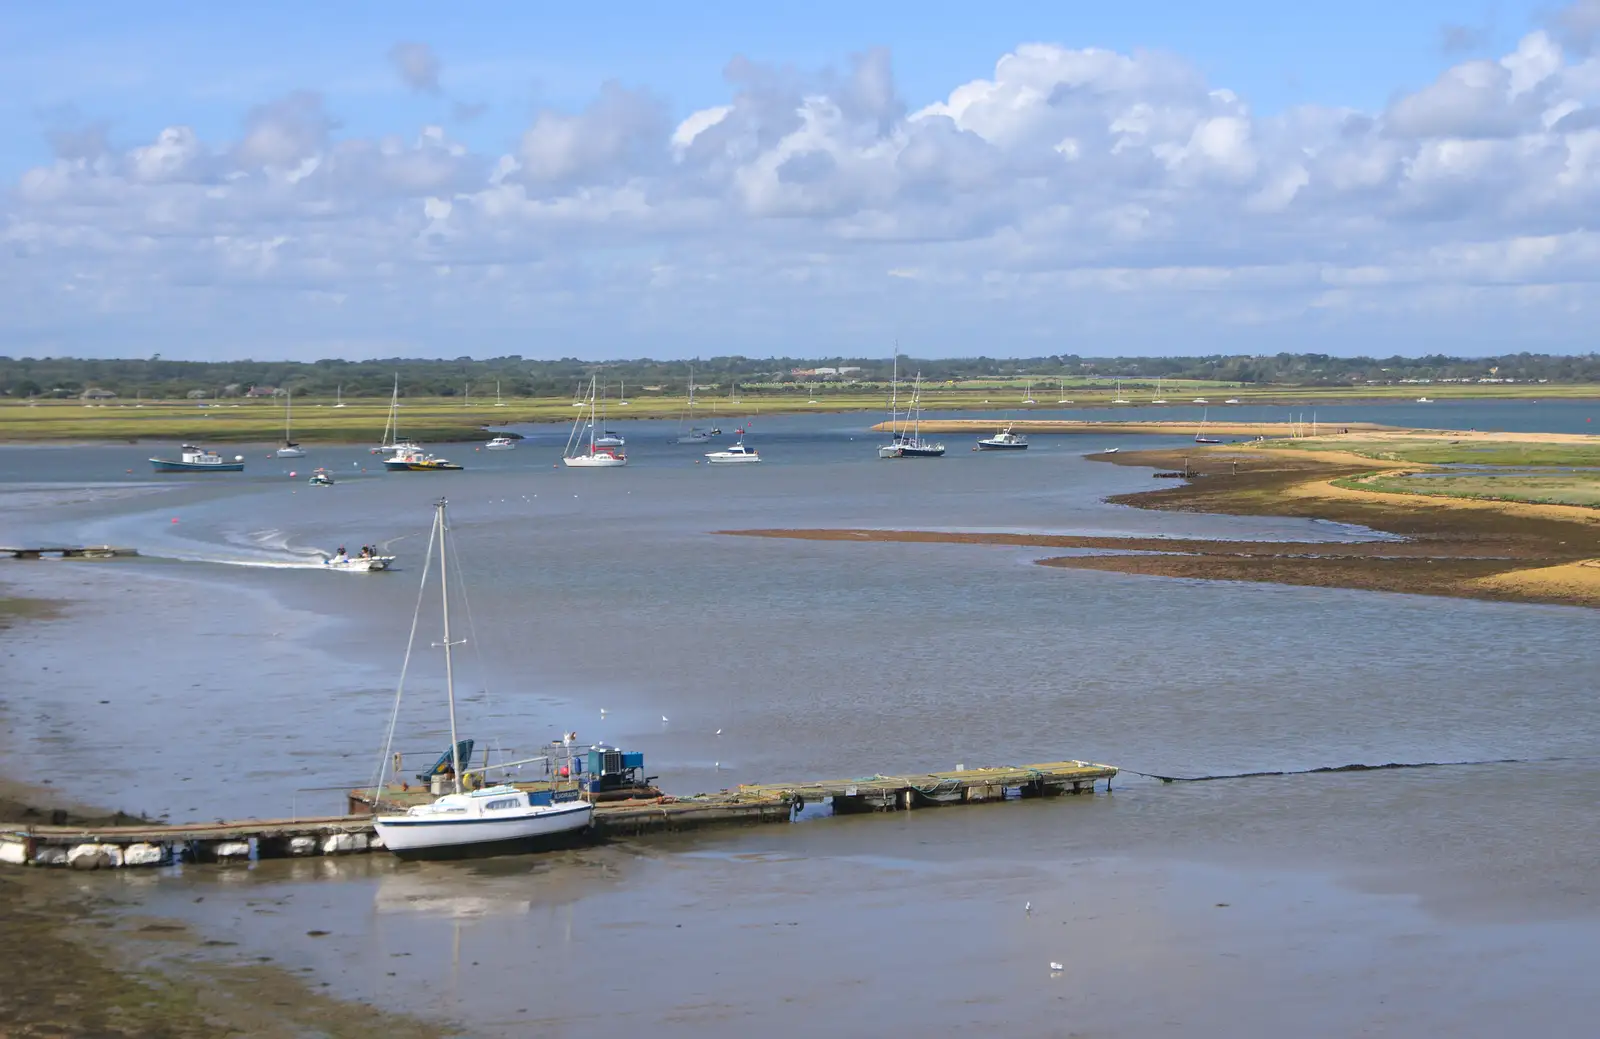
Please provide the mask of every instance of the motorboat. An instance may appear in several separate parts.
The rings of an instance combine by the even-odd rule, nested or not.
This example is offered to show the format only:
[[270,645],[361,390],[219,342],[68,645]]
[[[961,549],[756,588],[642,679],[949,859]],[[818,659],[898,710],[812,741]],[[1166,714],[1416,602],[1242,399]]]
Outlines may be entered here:
[[[446,771],[432,776],[436,795],[447,781],[451,789],[430,802],[413,806],[402,813],[374,812],[373,826],[384,847],[403,860],[477,857],[569,846],[585,839],[593,819],[594,805],[580,797],[575,783],[557,797],[557,784],[552,783],[551,796],[539,799],[511,784],[498,784],[470,790],[463,782],[466,766],[470,764],[458,735],[451,655],[453,645],[450,634],[449,583],[446,577],[446,500],[437,501],[434,527],[429,540],[437,540],[442,617],[445,687],[451,745]],[[576,770],[573,759],[561,768],[558,775],[572,777]],[[425,566],[422,585],[425,592],[429,575]],[[383,788],[381,771],[373,793]],[[503,767],[515,767],[523,762],[512,762]],[[391,721],[390,744],[394,741]]]
[[317,468],[308,479],[308,484],[312,486],[322,486],[326,487],[335,485],[335,480],[331,472],[325,468]]
[[493,438],[484,445],[486,450],[511,450],[515,449],[517,445],[515,440],[506,436],[498,436]]
[[1029,445],[1026,436],[1015,433],[1009,424],[1005,429],[988,438],[977,440],[978,447],[982,450],[1019,450],[1026,449]]
[[148,459],[157,473],[187,472],[239,472],[244,470],[244,457],[238,454],[230,461],[216,452],[189,444],[182,444],[180,450],[180,458],[176,460],[157,458]]
[[396,449],[393,456],[384,460],[385,469],[389,471],[462,471],[463,466],[434,455],[414,446],[403,446]]
[[364,551],[356,556],[340,553],[323,560],[324,568],[345,572],[379,572],[387,570],[395,560],[396,556]]
[[755,449],[746,447],[742,438],[726,449],[704,454],[708,462],[715,465],[757,463],[761,461],[759,454]]

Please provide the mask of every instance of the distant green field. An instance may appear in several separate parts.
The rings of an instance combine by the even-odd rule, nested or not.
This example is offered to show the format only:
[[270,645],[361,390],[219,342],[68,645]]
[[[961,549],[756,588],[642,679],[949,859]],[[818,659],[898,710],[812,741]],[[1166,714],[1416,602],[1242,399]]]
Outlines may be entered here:
[[1438,475],[1386,475],[1333,481],[1338,485],[1356,489],[1431,496],[1522,502],[1540,504],[1558,504],[1600,508],[1600,472],[1531,473],[1493,476],[1477,473]]
[[[280,399],[222,399],[211,403],[113,400],[92,404],[75,401],[0,401],[0,441],[187,439],[212,443],[273,441],[283,437],[283,407]],[[516,423],[569,421],[577,411],[570,397],[552,398],[506,398],[502,408],[491,399],[407,398],[402,401],[401,430],[407,436],[426,441],[473,439],[486,427]],[[697,419],[735,421],[766,414],[883,411],[892,392],[887,384],[741,385],[739,399],[721,391],[708,391],[697,398]],[[1230,397],[1244,404],[1314,405],[1318,402],[1415,399],[1417,387],[1230,387],[1198,380],[1163,382],[1160,396],[1172,405],[1190,406],[1197,397],[1221,408]],[[1028,411],[1056,409],[1064,394],[1059,380],[1033,381],[1030,404],[1025,380],[923,385],[922,404],[929,411],[1004,410],[1024,416]],[[294,399],[293,438],[307,442],[377,442],[389,411],[387,398],[346,399],[346,407],[334,408],[332,399]],[[1427,388],[1435,399],[1600,398],[1600,387],[1589,385],[1459,385]],[[685,412],[685,398],[645,393],[633,394],[628,405],[608,402],[607,418],[677,418]],[[1114,385],[1068,380],[1064,395],[1077,407],[1111,407],[1119,392]],[[1153,405],[1154,382],[1143,385],[1124,380],[1120,396],[1159,419],[1160,405]],[[1417,421],[1427,421],[1426,405],[1418,407]],[[903,404],[909,388],[902,384],[897,393]]]
[[1272,441],[1275,449],[1301,450],[1311,453],[1322,451],[1348,452],[1381,461],[1406,462],[1428,465],[1485,465],[1515,467],[1551,467],[1600,466],[1600,435],[1591,444],[1566,441],[1524,443],[1463,440],[1458,443],[1442,438],[1419,438],[1414,442],[1398,441],[1394,439],[1362,440],[1353,435],[1346,437]]

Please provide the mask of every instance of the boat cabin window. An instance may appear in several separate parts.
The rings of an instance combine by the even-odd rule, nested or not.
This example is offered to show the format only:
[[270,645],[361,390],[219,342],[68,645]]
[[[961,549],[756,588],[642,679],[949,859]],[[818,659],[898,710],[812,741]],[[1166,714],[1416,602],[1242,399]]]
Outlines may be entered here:
[[510,809],[520,807],[521,802],[519,798],[507,798],[491,801],[485,807],[487,811]]

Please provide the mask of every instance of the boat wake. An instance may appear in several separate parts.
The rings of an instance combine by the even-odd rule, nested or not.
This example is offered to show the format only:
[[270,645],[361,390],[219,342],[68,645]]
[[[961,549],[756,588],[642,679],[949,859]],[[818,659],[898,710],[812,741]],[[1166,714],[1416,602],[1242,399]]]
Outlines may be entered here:
[[1358,763],[1293,770],[1273,770],[1194,776],[1166,776],[1122,768],[1120,772],[1158,780],[1164,783],[1196,782],[1333,773],[1501,765],[1539,764],[1568,760],[1558,757],[1533,759],[1520,759],[1512,758],[1476,760],[1372,764]]

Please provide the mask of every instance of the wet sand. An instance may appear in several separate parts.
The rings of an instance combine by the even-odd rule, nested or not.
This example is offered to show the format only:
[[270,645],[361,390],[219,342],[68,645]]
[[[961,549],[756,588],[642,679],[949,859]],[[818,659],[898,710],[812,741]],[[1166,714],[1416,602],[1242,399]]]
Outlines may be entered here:
[[1578,507],[1439,498],[1361,491],[1330,482],[1372,471],[1374,462],[1287,451],[1138,451],[1098,458],[1115,464],[1191,473],[1191,479],[1158,489],[1110,497],[1110,502],[1142,509],[1313,518],[1381,532],[1393,539],[1356,542],[1255,542],[1154,538],[1032,535],[904,530],[727,530],[724,534],[816,540],[996,544],[1101,552],[1041,559],[1041,565],[1166,577],[1255,582],[1594,607],[1600,602],[1600,511]]
[[[409,1019],[347,1005],[308,986],[305,980],[261,957],[243,959],[228,952],[236,943],[221,939],[202,940],[186,923],[143,915],[137,902],[144,878],[122,877],[85,886],[71,871],[4,868],[0,873],[0,946],[25,954],[10,957],[0,989],[0,1036],[116,1036],[208,1039],[219,1034],[292,1038],[312,1034],[368,1039],[377,1036],[406,1038],[444,1035],[437,1022],[424,1026]],[[80,804],[53,790],[49,778],[34,783],[0,775],[0,824],[121,825],[146,821],[125,812]],[[0,596],[0,632],[22,623],[49,621],[66,611],[60,601]]]

